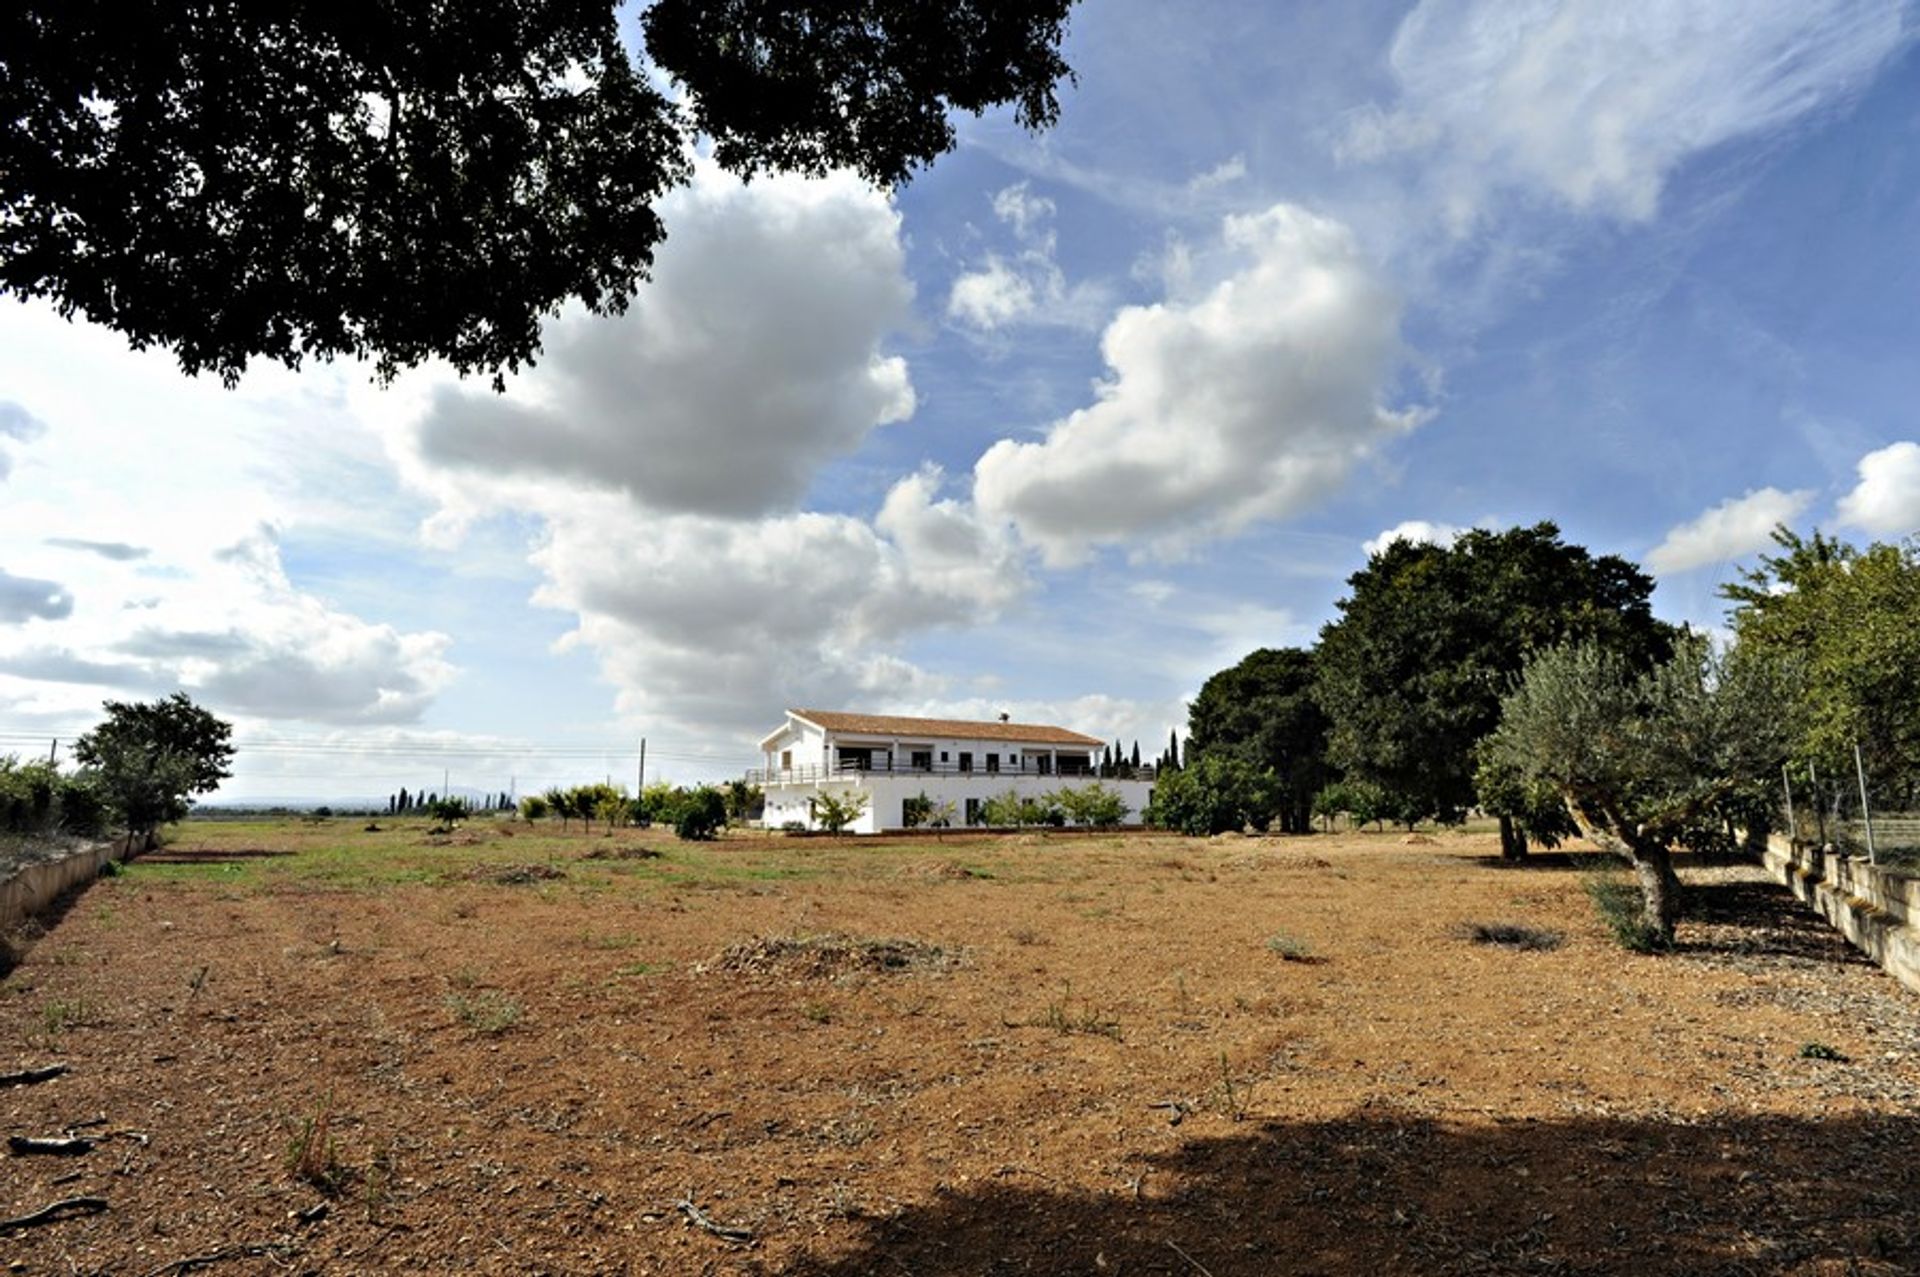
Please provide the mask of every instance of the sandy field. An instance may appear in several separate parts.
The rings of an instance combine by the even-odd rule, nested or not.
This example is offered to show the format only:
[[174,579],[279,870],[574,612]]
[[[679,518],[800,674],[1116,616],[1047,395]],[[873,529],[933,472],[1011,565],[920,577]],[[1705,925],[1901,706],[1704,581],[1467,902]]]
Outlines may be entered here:
[[[65,1065],[51,1081],[0,1087],[0,1122],[10,1137],[81,1140],[87,1151],[20,1153],[0,1161],[0,1212],[16,1218],[66,1200],[54,1218],[0,1232],[0,1265],[29,1274],[467,1273],[868,1274],[1898,1273],[1920,1270],[1920,1004],[1748,866],[1685,866],[1691,911],[1674,954],[1641,957],[1615,947],[1583,889],[1602,858],[1580,850],[1503,866],[1492,835],[1458,833],[1252,838],[957,836],[944,841],[798,840],[744,834],[697,846],[658,831],[584,832],[482,824],[438,836],[420,822],[183,825],[167,849],[78,894],[31,936],[0,991],[0,1072]],[[1496,923],[1545,948],[1480,942],[1473,928]]]

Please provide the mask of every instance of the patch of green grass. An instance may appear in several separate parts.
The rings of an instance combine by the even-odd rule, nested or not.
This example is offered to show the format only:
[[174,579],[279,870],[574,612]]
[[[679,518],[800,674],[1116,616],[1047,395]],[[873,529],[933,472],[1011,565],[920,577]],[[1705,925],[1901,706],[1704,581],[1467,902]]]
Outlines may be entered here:
[[284,1155],[283,1164],[291,1176],[329,1195],[336,1193],[348,1181],[349,1173],[338,1156],[338,1148],[330,1129],[333,1096],[330,1091],[313,1110],[299,1119]]
[[522,1009],[519,1004],[498,991],[487,991],[470,997],[462,994],[449,994],[446,1000],[446,1005],[457,1021],[465,1027],[479,1034],[494,1036],[507,1032],[518,1024],[522,1017]]
[[40,1027],[44,1036],[50,1039],[57,1037],[68,1029],[86,1023],[90,1017],[91,1010],[87,1003],[78,999],[56,999],[43,1005],[40,1016]]
[[621,977],[641,977],[661,973],[670,969],[673,964],[666,962],[653,962],[641,961],[627,964],[615,969],[614,974]]
[[1550,951],[1559,947],[1564,939],[1561,933],[1552,930],[1505,922],[1468,922],[1461,925],[1460,934],[1474,943],[1529,951]]
[[1046,1028],[1060,1034],[1083,1034],[1105,1037],[1119,1042],[1121,1036],[1120,1024],[1116,1018],[1104,1015],[1090,1005],[1074,1008],[1069,984],[1060,999],[1050,1001],[1043,1012],[1024,1023],[1026,1027]]

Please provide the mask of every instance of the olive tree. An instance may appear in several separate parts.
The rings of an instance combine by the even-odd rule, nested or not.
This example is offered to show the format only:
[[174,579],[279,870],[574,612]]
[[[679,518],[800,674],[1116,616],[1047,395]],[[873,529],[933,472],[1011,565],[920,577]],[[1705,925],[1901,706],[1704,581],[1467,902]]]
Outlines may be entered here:
[[1503,700],[1500,723],[1488,742],[1484,760],[1527,783],[1544,782],[1556,790],[1585,837],[1631,864],[1643,893],[1643,924],[1654,943],[1670,945],[1681,908],[1681,886],[1672,861],[1672,849],[1718,823],[1723,806],[1778,770],[1793,735],[1782,667],[1749,654],[1718,652],[1702,639],[1679,641],[1672,658],[1644,672],[1617,651],[1592,643],[1556,646],[1529,658],[1518,686]]

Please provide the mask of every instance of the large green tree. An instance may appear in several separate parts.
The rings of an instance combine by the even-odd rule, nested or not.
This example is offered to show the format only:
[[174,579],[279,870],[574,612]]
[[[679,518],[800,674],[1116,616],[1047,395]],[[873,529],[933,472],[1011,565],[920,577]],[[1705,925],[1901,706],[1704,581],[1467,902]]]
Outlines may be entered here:
[[1258,649],[1232,667],[1210,676],[1189,708],[1189,757],[1231,757],[1271,773],[1281,832],[1310,833],[1314,798],[1332,776],[1326,760],[1328,720],[1315,696],[1314,654],[1300,649]]
[[1545,783],[1556,789],[1588,839],[1630,862],[1643,889],[1645,930],[1651,942],[1670,944],[1681,908],[1681,886],[1672,864],[1672,849],[1718,836],[1729,804],[1739,804],[1745,792],[1776,775],[1795,731],[1784,705],[1784,666],[1750,652],[1716,653],[1703,639],[1687,638],[1669,659],[1647,670],[1615,651],[1591,642],[1550,648],[1529,658],[1517,688],[1503,700],[1499,727],[1486,743],[1484,758],[1527,783]]
[[1780,549],[1722,592],[1734,605],[1729,618],[1742,647],[1786,661],[1803,673],[1792,692],[1802,729],[1794,743],[1796,757],[1830,776],[1851,775],[1857,743],[1871,787],[1882,802],[1908,809],[1920,802],[1920,544],[1872,544],[1862,550],[1818,532],[1804,539],[1782,526],[1773,534]]
[[[1340,616],[1322,630],[1316,658],[1316,695],[1330,720],[1328,757],[1347,775],[1383,786],[1410,812],[1448,818],[1475,804],[1475,748],[1499,723],[1500,703],[1530,652],[1567,641],[1593,641],[1643,668],[1666,654],[1673,632],[1650,612],[1651,579],[1629,561],[1563,542],[1556,524],[1546,522],[1502,531],[1469,530],[1448,546],[1393,541],[1348,581],[1352,592],[1338,604]],[[1511,858],[1525,854],[1525,831],[1510,812],[1500,816],[1503,852]]]
[[19,0],[0,7],[0,291],[40,298],[123,333],[135,347],[170,348],[187,372],[212,371],[232,382],[256,356],[296,366],[304,357],[370,357],[383,376],[433,357],[498,378],[537,354],[541,319],[573,299],[600,313],[623,310],[664,234],[656,201],[688,179],[694,138],[709,137],[716,161],[733,171],[854,169],[878,184],[894,185],[954,145],[950,112],[1013,103],[1020,122],[1038,129],[1057,118],[1067,0],[654,0],[639,15],[646,59],[685,91],[671,100],[621,39],[619,0],[471,0],[467,3]]
[[97,776],[100,791],[126,826],[128,851],[154,845],[160,825],[185,817],[193,795],[212,792],[228,775],[233,753],[230,725],[194,703],[182,692],[154,702],[105,702],[106,721],[75,740],[74,757]]

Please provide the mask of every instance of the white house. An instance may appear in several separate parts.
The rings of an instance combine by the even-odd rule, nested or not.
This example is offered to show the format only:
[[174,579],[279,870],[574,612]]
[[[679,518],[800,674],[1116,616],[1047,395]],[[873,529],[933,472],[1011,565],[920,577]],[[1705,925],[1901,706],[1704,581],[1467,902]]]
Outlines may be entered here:
[[[870,833],[925,824],[923,797],[936,813],[950,803],[952,825],[980,824],[984,802],[1008,791],[1034,797],[1063,788],[1094,783],[1104,741],[1058,727],[1006,721],[976,722],[789,709],[784,723],[759,742],[765,765],[748,773],[749,782],[762,786],[766,800],[764,823],[774,829],[793,822],[816,829],[812,801],[823,793],[866,796],[866,807],[849,831]],[[1152,768],[1142,768],[1132,779],[1108,779],[1098,782],[1119,793],[1130,810],[1125,823],[1139,824],[1151,793]]]

